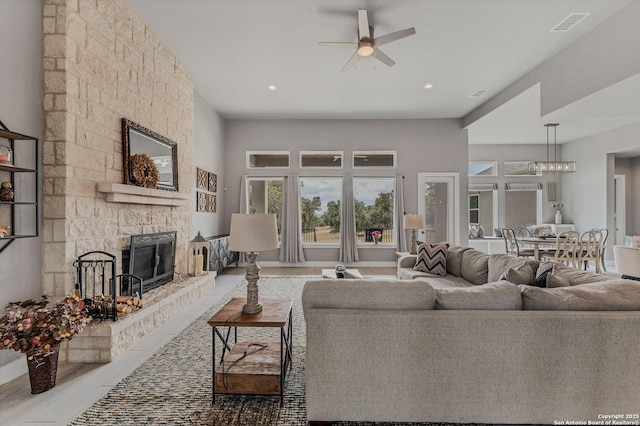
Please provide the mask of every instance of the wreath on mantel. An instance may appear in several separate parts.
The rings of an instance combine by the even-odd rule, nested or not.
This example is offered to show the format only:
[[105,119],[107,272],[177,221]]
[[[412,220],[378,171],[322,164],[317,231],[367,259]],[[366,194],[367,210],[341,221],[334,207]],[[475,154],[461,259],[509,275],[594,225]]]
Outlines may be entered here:
[[151,158],[145,154],[135,154],[130,157],[131,169],[131,175],[136,185],[139,186],[149,188],[156,188],[159,178],[159,172],[157,167]]

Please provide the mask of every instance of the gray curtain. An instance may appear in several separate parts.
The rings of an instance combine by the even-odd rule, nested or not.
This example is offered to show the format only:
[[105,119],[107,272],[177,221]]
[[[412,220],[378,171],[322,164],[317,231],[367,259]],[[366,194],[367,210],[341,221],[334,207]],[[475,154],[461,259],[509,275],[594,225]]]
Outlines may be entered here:
[[343,180],[342,206],[341,221],[340,263],[350,263],[359,261],[358,250],[356,239],[355,216],[354,210],[353,187],[353,179],[351,175],[346,175]]
[[396,216],[398,221],[397,226],[397,231],[398,251],[404,252],[408,251],[406,231],[403,227],[404,217],[405,212],[404,203],[404,176],[400,175],[397,175],[395,185],[396,212]]
[[292,263],[305,262],[300,231],[300,223],[299,206],[300,202],[299,179],[297,175],[293,175],[285,178],[284,177],[281,239],[279,262],[283,262]]
[[[238,212],[243,214],[246,213],[248,208],[247,203],[247,175],[241,175],[240,190],[240,197],[239,208]],[[245,263],[246,261],[245,253],[240,251],[238,259],[240,263]]]

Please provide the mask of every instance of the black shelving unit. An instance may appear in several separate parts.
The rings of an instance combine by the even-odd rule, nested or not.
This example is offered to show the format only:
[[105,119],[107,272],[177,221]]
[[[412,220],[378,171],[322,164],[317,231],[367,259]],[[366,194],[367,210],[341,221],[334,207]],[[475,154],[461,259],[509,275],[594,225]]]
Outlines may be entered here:
[[[17,239],[38,237],[40,229],[38,205],[39,194],[38,190],[39,174],[37,165],[39,160],[39,142],[38,138],[11,131],[0,120],[0,138],[7,140],[13,154],[13,165],[0,164],[0,181],[10,181],[14,189],[14,201],[0,201],[0,210],[8,209],[10,218],[10,227],[9,234],[0,239],[0,253],[2,253],[11,243]],[[15,176],[20,173],[33,174],[33,197],[26,198],[15,189],[25,189],[24,186],[16,188],[16,181]],[[21,208],[33,209],[32,215],[36,221],[30,229],[22,229],[26,226],[17,226],[16,216]],[[22,141],[31,142],[33,153],[33,160],[31,165],[21,162],[20,157],[24,150],[30,148],[23,145]],[[0,227],[6,225],[5,223],[0,223]],[[5,217],[4,212],[2,217]]]

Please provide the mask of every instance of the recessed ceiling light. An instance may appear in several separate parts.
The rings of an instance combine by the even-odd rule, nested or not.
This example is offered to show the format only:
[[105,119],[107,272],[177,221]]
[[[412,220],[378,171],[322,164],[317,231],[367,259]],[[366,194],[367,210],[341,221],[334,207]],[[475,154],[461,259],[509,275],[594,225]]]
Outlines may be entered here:
[[433,88],[433,84],[429,84],[431,83],[427,84],[423,87],[426,89],[430,89]]
[[269,85],[268,88],[269,90],[273,91],[277,90],[277,87],[274,85]]

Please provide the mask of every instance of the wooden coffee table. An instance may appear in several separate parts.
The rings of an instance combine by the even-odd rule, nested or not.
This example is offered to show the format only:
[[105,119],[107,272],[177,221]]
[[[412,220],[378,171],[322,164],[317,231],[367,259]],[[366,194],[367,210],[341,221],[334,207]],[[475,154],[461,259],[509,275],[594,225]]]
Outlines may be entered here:
[[[246,298],[231,298],[207,323],[212,326],[213,359],[212,388],[212,403],[215,403],[215,393],[234,394],[279,395],[282,403],[285,380],[287,371],[292,366],[292,309],[293,301],[289,299],[259,299],[263,307],[262,312],[255,314],[244,314],[241,307],[246,303]],[[238,341],[238,327],[268,327],[280,329],[280,341]],[[221,340],[223,347],[219,363],[216,367],[216,336]],[[234,345],[230,345],[231,330],[234,334]],[[227,332],[223,335],[225,327]]]

